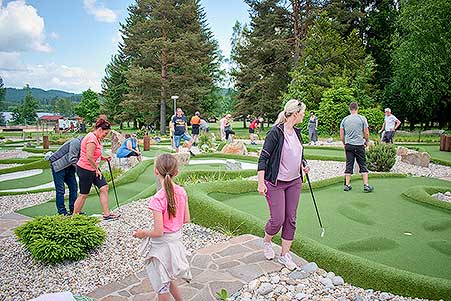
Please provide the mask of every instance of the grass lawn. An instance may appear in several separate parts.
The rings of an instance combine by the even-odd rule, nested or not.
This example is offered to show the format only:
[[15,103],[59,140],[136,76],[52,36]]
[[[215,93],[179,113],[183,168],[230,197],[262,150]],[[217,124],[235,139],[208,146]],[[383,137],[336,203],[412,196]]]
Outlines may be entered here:
[[[364,194],[361,189],[362,181],[353,181],[354,190],[348,193],[343,192],[341,183],[314,190],[323,223],[326,229],[326,235],[322,239],[319,235],[320,231],[309,190],[302,191],[297,221],[298,229],[296,234],[297,238],[305,236],[329,247],[379,263],[418,274],[447,279],[451,278],[451,211],[407,200],[401,196],[402,192],[413,186],[422,185],[430,185],[450,187],[449,182],[426,178],[407,177],[403,178],[371,179],[371,184],[375,185],[375,191],[370,194]],[[255,216],[263,221],[267,220],[269,213],[266,200],[255,192],[239,193],[225,193],[211,192],[210,196],[232,207]]]
[[52,173],[50,168],[46,168],[48,169],[44,169],[42,173],[38,175],[9,180],[0,182],[0,190],[4,190],[20,188],[25,188],[32,187],[48,183],[53,181]]

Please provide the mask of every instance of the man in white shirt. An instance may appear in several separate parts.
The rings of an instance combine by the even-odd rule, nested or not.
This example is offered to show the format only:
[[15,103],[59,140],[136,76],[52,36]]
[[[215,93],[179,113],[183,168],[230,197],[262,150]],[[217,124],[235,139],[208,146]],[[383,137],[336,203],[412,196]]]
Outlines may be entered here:
[[391,113],[391,108],[387,108],[383,111],[385,111],[385,117],[384,122],[380,131],[379,132],[380,134],[383,130],[384,132],[382,139],[382,142],[389,143],[393,143],[393,137],[394,139],[395,132],[400,125],[402,123],[392,114]]

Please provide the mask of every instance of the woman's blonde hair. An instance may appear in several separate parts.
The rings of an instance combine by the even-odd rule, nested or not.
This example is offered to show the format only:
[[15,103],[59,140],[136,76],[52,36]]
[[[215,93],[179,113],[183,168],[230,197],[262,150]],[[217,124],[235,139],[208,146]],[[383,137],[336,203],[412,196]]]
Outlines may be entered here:
[[170,218],[176,216],[176,203],[173,183],[172,182],[172,178],[177,174],[178,170],[178,164],[177,160],[173,155],[169,154],[162,154],[157,157],[155,161],[155,167],[159,174],[164,178],[163,185],[166,194],[167,202],[167,208]]
[[276,121],[275,124],[285,123],[286,122],[288,117],[297,112],[305,112],[306,106],[304,103],[296,99],[291,99],[284,105],[284,110],[280,112]]

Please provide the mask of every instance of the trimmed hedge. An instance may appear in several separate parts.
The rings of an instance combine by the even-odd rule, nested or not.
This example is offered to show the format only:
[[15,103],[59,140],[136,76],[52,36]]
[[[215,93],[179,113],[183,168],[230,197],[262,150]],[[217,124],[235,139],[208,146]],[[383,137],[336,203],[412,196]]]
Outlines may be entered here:
[[451,210],[451,203],[438,200],[430,195],[440,192],[445,192],[450,190],[450,187],[428,186],[418,186],[409,189],[405,191],[402,195],[406,197],[407,199],[419,202],[446,209]]
[[19,240],[31,253],[34,258],[45,263],[54,264],[62,262],[66,260],[80,260],[87,257],[89,251],[94,249],[103,243],[106,237],[105,231],[97,225],[99,221],[97,218],[80,215],[73,217],[68,217],[56,215],[54,216],[47,216],[37,217],[15,229],[15,233]]
[[[346,278],[351,283],[366,288],[371,288],[407,296],[435,299],[450,299],[451,293],[451,281],[446,279],[425,276],[395,268],[375,262],[328,247],[306,237],[293,240],[292,250],[307,260],[316,262],[323,268],[333,270]],[[241,193],[255,191],[257,187],[257,181],[228,181],[199,184],[186,187],[189,197],[190,209],[193,222],[211,228],[221,227],[233,232],[238,235],[248,233],[263,237],[264,233],[264,221],[229,206],[208,196],[212,192],[221,192],[228,193],[232,191]],[[339,177],[312,183],[313,188],[319,188],[341,182],[344,178]],[[371,175],[372,178],[385,177],[398,177],[403,175],[381,173]],[[276,236],[275,241],[280,243],[280,236]]]

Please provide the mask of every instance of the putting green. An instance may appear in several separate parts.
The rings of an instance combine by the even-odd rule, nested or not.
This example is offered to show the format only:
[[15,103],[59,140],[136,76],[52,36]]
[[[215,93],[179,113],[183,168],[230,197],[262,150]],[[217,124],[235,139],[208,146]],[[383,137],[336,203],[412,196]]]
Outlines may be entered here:
[[38,175],[25,177],[21,178],[4,181],[0,182],[0,190],[5,190],[23,188],[27,188],[41,185],[46,184],[53,181],[52,173],[50,168],[46,168],[48,169],[44,169],[42,173]]
[[[379,263],[418,274],[447,279],[451,278],[451,211],[444,209],[408,200],[400,196],[402,192],[413,186],[424,185],[451,187],[449,182],[428,178],[406,177],[408,178],[381,178],[371,179],[371,184],[375,185],[375,192],[368,194],[362,193],[362,181],[353,181],[353,190],[347,193],[343,192],[341,183],[314,190],[323,223],[326,229],[326,236],[321,238],[317,219],[310,194],[307,189],[301,193],[301,198],[297,216],[297,228],[296,237],[305,236],[329,247]],[[232,207],[255,216],[263,221],[267,220],[269,213],[266,200],[255,192],[225,193],[212,192],[208,195]]]
[[[122,205],[140,198],[150,196],[152,190],[150,190],[155,182],[154,169],[153,164],[149,164],[146,168],[140,172],[136,180],[131,183],[127,183],[116,185],[116,189],[119,202]],[[17,212],[31,217],[45,215],[54,215],[56,212],[55,198],[43,204],[22,209]],[[82,210],[89,215],[92,214],[98,214],[102,212],[98,196],[92,187],[91,193],[88,197]],[[198,165],[186,166],[182,168],[181,172],[188,171],[196,171],[200,170],[207,171],[222,171],[226,170],[225,164],[200,164]],[[112,185],[110,185],[109,192],[109,208],[116,208],[116,201]],[[116,183],[121,178],[115,180]],[[134,172],[133,169],[129,172]]]

